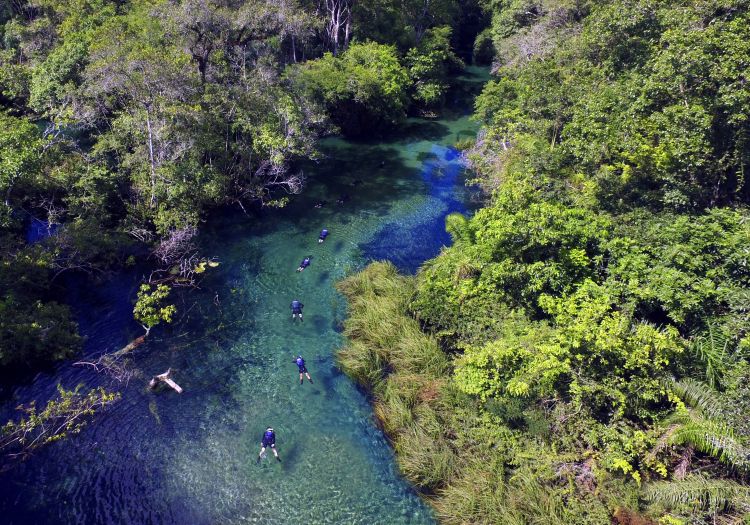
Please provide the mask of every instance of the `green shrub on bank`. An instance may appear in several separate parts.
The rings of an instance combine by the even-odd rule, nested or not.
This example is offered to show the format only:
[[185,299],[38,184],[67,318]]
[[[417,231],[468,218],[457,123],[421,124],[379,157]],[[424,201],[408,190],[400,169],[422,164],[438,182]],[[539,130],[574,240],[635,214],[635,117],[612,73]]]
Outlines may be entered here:
[[408,72],[400,63],[395,47],[373,42],[353,44],[339,56],[328,53],[316,60],[309,61],[291,70],[290,74],[302,92],[325,108],[327,113],[345,136],[365,136],[391,129],[405,117],[408,100],[407,92],[409,84]]
[[542,444],[525,441],[522,435],[510,429],[463,392],[452,379],[452,365],[434,337],[421,331],[419,324],[407,311],[414,294],[416,279],[399,275],[392,263],[378,262],[338,283],[339,290],[349,299],[350,311],[345,326],[347,345],[338,352],[338,362],[345,372],[372,392],[375,413],[395,447],[399,466],[405,477],[428,497],[445,523],[524,523],[521,519],[532,515],[542,521],[551,510],[559,517],[557,523],[603,523],[584,516],[608,516],[607,506],[593,496],[571,506],[565,504],[566,498],[577,488],[553,489],[531,479],[522,483],[518,475],[524,471],[541,469],[558,484],[556,455]]

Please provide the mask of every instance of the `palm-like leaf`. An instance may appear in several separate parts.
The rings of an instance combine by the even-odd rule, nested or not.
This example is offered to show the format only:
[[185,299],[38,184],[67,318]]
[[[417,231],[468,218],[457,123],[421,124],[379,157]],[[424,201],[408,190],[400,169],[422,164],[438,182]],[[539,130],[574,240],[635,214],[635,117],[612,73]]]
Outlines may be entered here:
[[706,380],[710,386],[715,387],[719,384],[727,366],[727,352],[729,345],[729,339],[717,329],[713,325],[709,325],[707,333],[694,339],[690,348],[698,359],[704,364],[705,368]]
[[730,427],[723,423],[706,419],[694,419],[674,429],[674,433],[669,438],[670,443],[676,445],[688,445],[699,451],[717,458],[735,468],[746,470],[750,465],[749,452],[735,437]]
[[644,496],[647,501],[661,503],[671,507],[686,507],[719,511],[734,509],[750,510],[750,488],[730,480],[707,479],[701,476],[694,475],[688,477],[681,481],[665,481],[650,483],[644,488]]
[[704,417],[711,418],[719,418],[723,415],[722,407],[715,390],[710,386],[700,381],[689,378],[685,378],[680,380],[672,380],[667,384],[673,393],[689,406],[698,410]]
[[[693,379],[688,378],[677,381],[673,379],[668,382],[668,388],[683,401],[688,408],[678,410],[662,422],[666,429],[663,435],[652,452],[654,456],[668,444],[689,446],[695,450],[714,457],[736,469],[747,470],[750,466],[750,451],[735,436],[731,426],[721,420],[724,415],[721,404],[715,391],[705,383]],[[682,466],[686,470],[686,465]]]

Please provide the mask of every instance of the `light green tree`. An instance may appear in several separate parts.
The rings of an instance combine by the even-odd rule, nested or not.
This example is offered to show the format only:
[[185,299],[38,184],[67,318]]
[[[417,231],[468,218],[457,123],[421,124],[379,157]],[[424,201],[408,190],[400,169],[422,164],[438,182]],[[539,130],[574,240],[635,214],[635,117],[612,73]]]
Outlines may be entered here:
[[160,284],[153,288],[148,284],[142,284],[137,296],[137,300],[133,310],[134,318],[141,324],[148,335],[153,327],[163,321],[170,324],[177,309],[173,304],[164,304],[170,293],[170,287],[164,284]]

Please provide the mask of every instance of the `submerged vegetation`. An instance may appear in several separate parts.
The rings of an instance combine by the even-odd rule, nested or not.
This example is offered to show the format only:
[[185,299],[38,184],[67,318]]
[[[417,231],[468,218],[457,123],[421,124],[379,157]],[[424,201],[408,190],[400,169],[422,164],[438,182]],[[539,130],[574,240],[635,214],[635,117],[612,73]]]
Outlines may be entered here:
[[731,0],[698,2],[508,0],[491,2],[492,25],[478,37],[475,51],[486,54],[491,41],[495,75],[476,102],[476,117],[483,126],[476,143],[464,153],[488,199],[473,217],[449,216],[445,225],[454,242],[413,277],[399,276],[391,265],[377,262],[339,285],[352,306],[345,330],[349,342],[339,355],[342,368],[373,392],[376,412],[397,451],[402,472],[431,500],[444,523],[646,523],[679,524],[739,523],[750,518],[748,474],[749,460],[747,385],[750,318],[750,187],[744,174],[750,155],[746,68],[750,49],[750,13],[745,2]]

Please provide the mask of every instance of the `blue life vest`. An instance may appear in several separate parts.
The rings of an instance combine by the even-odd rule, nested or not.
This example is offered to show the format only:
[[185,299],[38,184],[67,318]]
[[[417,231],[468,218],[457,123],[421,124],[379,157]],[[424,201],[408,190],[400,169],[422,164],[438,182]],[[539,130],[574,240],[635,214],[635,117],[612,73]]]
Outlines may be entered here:
[[291,308],[294,313],[300,313],[303,307],[302,302],[301,304],[298,300],[294,300],[291,304]]
[[297,365],[300,369],[301,370],[305,368],[305,362],[303,358],[301,357],[297,357],[295,361]]
[[300,266],[304,268],[310,265],[310,260],[309,258],[305,258],[300,265]]
[[323,229],[320,234],[320,238],[323,239],[325,239],[328,235],[329,233],[327,229]]
[[275,444],[275,433],[272,431],[267,431],[264,433],[263,440],[263,445],[266,446],[268,445]]

